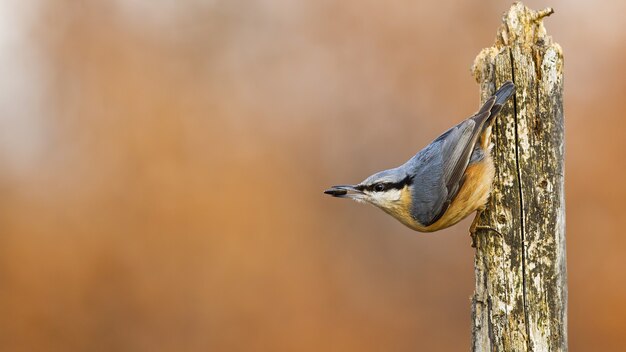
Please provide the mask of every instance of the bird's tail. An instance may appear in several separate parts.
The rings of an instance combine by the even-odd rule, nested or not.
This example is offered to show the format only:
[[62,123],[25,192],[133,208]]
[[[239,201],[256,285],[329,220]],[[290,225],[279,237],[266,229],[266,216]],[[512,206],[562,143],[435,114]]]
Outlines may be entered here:
[[[487,116],[482,126],[482,134],[480,138],[480,144],[485,149],[489,148],[490,143],[491,127],[494,119],[501,110],[506,102],[515,92],[515,84],[511,81],[506,81],[495,93],[494,95],[487,100],[477,115],[483,114]],[[487,110],[490,113],[486,114]]]
[[512,96],[515,91],[515,86],[512,81],[507,81],[494,93],[495,100],[494,104],[491,110],[490,117],[488,120],[488,122],[496,115],[498,114],[508,99]]
[[512,96],[515,91],[515,85],[510,81],[506,81],[495,93],[495,94],[486,101],[480,110],[476,115],[477,116],[489,111],[489,114],[487,116],[487,122],[497,115],[500,111],[508,99]]

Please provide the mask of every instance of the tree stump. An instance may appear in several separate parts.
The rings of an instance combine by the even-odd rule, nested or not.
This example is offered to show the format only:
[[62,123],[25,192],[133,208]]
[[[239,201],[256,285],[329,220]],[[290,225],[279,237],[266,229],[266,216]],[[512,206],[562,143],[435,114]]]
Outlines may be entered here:
[[516,95],[506,105],[494,125],[492,138],[496,175],[491,196],[486,209],[480,216],[477,229],[473,236],[476,249],[475,262],[475,291],[472,301],[472,351],[567,351],[567,289],[565,235],[564,160],[564,129],[562,99],[563,85],[563,57],[561,48],[546,33],[541,19],[553,13],[552,8],[536,12],[516,2],[504,16],[493,47],[483,49],[474,61],[473,72],[480,86],[482,102],[488,98],[505,80],[512,80],[516,86]]

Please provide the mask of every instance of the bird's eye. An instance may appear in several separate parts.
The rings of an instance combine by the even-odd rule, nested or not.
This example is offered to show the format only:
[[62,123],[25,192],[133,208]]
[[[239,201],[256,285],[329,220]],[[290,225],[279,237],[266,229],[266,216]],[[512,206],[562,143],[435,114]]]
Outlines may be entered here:
[[381,192],[385,190],[385,185],[381,183],[374,185],[374,191],[379,192]]

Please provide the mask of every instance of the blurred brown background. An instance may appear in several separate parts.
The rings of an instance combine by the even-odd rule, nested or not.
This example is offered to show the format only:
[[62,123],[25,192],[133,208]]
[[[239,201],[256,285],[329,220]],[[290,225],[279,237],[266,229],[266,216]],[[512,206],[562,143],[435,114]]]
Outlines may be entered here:
[[[222,0],[12,1],[0,3],[0,351],[466,351],[470,343],[470,296],[473,291],[473,253],[467,233],[470,220],[434,235],[414,233],[377,209],[324,197],[322,190],[333,183],[357,182],[374,171],[399,165],[440,133],[478,108],[478,89],[468,69],[481,48],[492,45],[501,16],[511,3],[499,1],[436,1]],[[624,183],[626,56],[626,3],[618,0],[600,2],[564,1],[526,1],[534,9],[553,6],[557,13],[546,20],[547,29],[564,48],[566,68],[565,106],[567,142],[567,228],[569,276],[569,336],[572,351],[622,351],[626,345],[626,304]]]

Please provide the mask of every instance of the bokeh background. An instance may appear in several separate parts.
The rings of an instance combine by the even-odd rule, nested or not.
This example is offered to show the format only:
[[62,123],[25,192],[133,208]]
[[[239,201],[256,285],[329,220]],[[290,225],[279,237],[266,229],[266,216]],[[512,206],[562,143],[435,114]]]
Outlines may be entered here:
[[[470,220],[436,234],[415,234],[375,208],[324,197],[321,191],[331,184],[357,182],[374,171],[398,165],[443,131],[478,108],[478,88],[468,69],[481,48],[492,45],[502,14],[511,3],[500,1],[226,0],[2,1],[0,10],[0,351],[467,351],[470,344],[470,301],[473,290],[473,253],[467,233]],[[570,346],[573,351],[623,351],[626,344],[626,228],[624,172],[626,89],[626,3],[619,0],[597,2],[574,0],[545,2],[532,0],[525,3],[535,9],[553,5],[557,12],[544,23],[565,53],[566,176]]]

